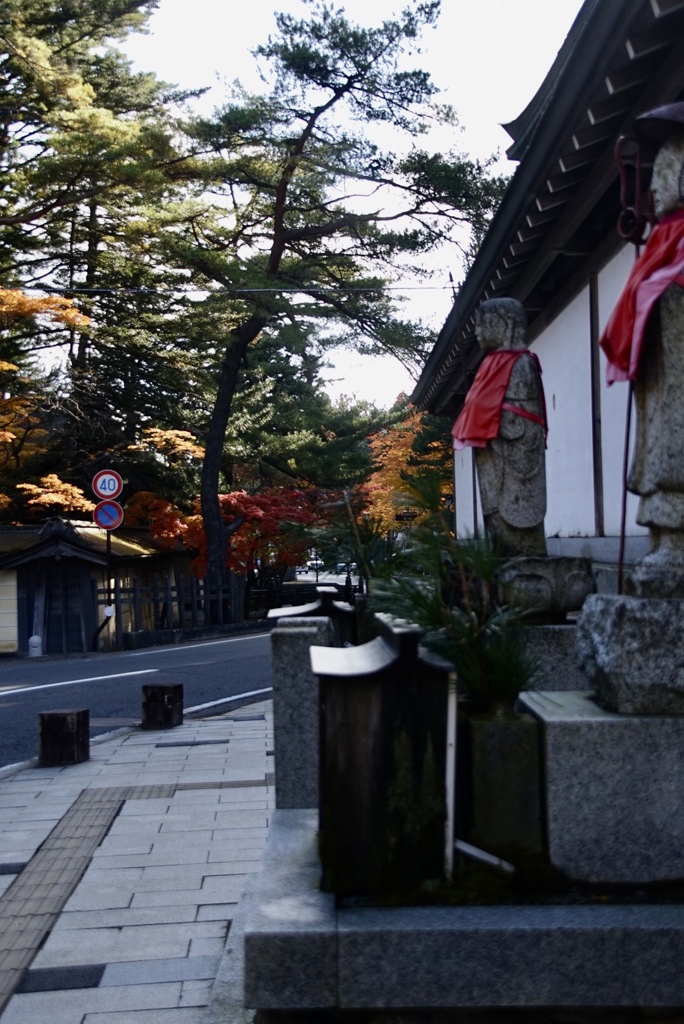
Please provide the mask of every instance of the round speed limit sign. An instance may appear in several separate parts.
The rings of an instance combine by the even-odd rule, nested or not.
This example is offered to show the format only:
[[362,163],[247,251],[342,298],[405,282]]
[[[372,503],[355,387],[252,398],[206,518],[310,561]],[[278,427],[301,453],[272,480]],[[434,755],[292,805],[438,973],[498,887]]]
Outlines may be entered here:
[[92,488],[95,495],[102,499],[114,499],[120,494],[123,488],[123,480],[119,473],[113,470],[108,469],[97,472],[92,481]]

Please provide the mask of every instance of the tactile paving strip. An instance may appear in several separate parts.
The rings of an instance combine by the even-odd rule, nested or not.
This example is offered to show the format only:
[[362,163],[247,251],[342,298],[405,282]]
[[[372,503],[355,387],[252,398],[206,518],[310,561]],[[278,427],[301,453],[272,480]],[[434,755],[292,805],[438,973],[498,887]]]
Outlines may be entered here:
[[23,869],[0,898],[0,1013],[4,1007],[88,866],[95,850],[107,833],[125,800],[172,797],[176,789],[175,785],[152,785],[110,788],[92,788],[83,791]]

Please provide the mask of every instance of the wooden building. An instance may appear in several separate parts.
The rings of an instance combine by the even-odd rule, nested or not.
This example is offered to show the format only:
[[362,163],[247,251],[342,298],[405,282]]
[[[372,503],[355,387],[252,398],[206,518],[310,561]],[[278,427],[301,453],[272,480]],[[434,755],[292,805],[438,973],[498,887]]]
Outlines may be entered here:
[[[0,527],[0,653],[28,654],[30,636],[40,636],[43,655],[93,651],[113,633],[114,623],[107,623],[103,614],[107,591],[107,540],[105,532],[89,522],[56,518],[34,526]],[[149,586],[155,577],[173,580],[183,573],[189,575],[189,553],[162,551],[143,530],[123,527],[112,532],[110,594],[115,585],[131,588],[133,581]],[[130,607],[121,608],[118,625],[119,632],[132,629]],[[155,628],[151,618],[147,628]],[[146,617],[153,615],[151,607]]]

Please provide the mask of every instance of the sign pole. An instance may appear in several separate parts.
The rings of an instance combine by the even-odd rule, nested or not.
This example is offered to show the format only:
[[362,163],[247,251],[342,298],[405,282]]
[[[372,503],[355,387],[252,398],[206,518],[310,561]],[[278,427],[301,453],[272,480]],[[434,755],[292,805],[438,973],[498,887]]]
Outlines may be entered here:
[[107,606],[111,607],[111,531],[107,529],[106,536],[106,555],[107,587]]

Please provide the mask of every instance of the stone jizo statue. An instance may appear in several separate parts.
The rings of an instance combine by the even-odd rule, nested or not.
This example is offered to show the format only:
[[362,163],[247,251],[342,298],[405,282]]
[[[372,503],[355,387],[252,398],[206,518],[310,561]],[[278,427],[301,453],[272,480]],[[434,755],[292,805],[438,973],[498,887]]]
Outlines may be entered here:
[[[629,379],[633,381],[636,416],[635,446],[626,486],[640,498],[636,521],[649,528],[652,549],[638,564],[634,574],[635,591],[643,596],[684,597],[684,124],[673,123],[668,131],[661,123],[658,128],[667,136],[657,152],[652,177],[654,208],[658,221],[634,267],[600,342],[608,358],[607,382]],[[648,114],[643,122],[648,127]]]
[[527,320],[524,308],[516,299],[504,298],[485,301],[478,309],[476,316],[476,336],[486,354],[453,429],[454,447],[473,446],[485,525],[503,557],[528,556],[545,556],[547,552],[544,529],[546,506],[545,449],[547,425],[540,366],[537,357],[526,348]]

